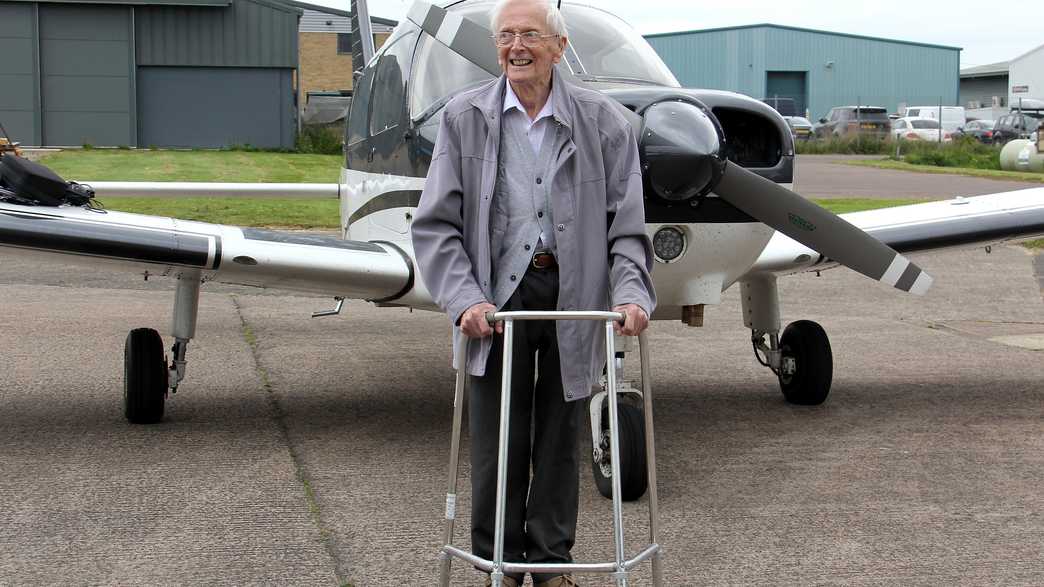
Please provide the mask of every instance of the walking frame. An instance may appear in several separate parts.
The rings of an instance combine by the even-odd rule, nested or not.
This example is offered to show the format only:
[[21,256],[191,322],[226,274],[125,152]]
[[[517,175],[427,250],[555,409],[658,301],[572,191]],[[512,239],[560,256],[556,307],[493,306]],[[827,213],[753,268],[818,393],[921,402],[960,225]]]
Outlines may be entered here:
[[[453,423],[446,502],[444,544],[439,556],[440,566],[439,586],[449,587],[452,559],[456,557],[489,573],[494,587],[501,587],[505,573],[600,573],[612,575],[618,587],[627,587],[629,572],[645,560],[651,560],[654,586],[662,586],[662,550],[658,540],[659,524],[652,409],[651,379],[648,372],[650,362],[645,333],[639,334],[642,392],[643,397],[650,525],[650,544],[630,559],[625,558],[620,477],[616,470],[620,461],[618,406],[616,372],[612,361],[615,357],[614,323],[625,319],[622,313],[599,311],[513,311],[487,314],[491,323],[504,322],[504,334],[497,479],[493,561],[484,559],[452,545],[456,506],[458,471],[465,383],[467,376],[467,348],[456,376]],[[611,466],[612,499],[615,558],[614,562],[596,563],[517,563],[504,561],[504,537],[513,337],[515,320],[597,320],[605,322]]]

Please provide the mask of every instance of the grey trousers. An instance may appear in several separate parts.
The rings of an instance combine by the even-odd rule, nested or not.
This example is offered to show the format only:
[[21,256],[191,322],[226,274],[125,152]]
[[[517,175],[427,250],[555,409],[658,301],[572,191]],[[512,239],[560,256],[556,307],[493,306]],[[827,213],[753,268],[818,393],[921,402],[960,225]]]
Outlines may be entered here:
[[[511,398],[504,554],[506,562],[572,562],[570,551],[575,543],[578,503],[578,433],[584,402],[566,402],[563,396],[555,323],[550,321],[529,322],[519,321],[514,324],[513,368]],[[503,337],[495,334],[495,338],[484,377],[470,377],[469,420],[471,439],[472,491],[472,552],[491,561],[493,555]],[[537,270],[530,268],[508,303],[506,310],[554,310],[557,304],[558,270]],[[534,574],[534,582],[547,581],[556,575]],[[521,585],[523,576],[514,574]]]

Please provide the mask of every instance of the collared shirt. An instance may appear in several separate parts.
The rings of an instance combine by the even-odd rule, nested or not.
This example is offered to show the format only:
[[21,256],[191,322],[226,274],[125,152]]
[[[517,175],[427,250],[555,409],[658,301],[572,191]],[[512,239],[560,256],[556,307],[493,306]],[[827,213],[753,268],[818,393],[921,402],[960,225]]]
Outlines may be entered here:
[[511,87],[511,83],[507,81],[502,112],[506,115],[517,115],[509,112],[515,108],[526,120],[526,133],[534,153],[539,153],[546,129],[552,124],[554,116],[553,98],[554,90],[553,87],[543,107],[534,119],[529,118],[528,113]]

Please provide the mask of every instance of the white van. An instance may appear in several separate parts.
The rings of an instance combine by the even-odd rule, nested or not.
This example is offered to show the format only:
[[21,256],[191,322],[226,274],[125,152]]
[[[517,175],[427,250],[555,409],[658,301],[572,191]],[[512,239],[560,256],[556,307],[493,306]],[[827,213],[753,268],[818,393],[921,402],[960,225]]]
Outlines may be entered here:
[[913,106],[907,107],[904,116],[909,117],[927,118],[935,120],[939,119],[941,110],[942,116],[941,125],[943,130],[951,132],[965,125],[966,121],[965,109],[960,106]]

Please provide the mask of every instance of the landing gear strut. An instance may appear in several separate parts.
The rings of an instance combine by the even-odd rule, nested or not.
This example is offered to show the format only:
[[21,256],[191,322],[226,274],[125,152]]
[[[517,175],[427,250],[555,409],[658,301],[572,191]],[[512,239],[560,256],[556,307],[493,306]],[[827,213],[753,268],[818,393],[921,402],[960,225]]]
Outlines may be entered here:
[[198,310],[199,289],[201,276],[199,271],[186,271],[179,275],[175,297],[172,333],[175,339],[171,352],[172,358],[169,366],[163,351],[162,337],[155,329],[141,328],[130,331],[126,340],[124,361],[125,365],[123,402],[125,418],[130,422],[137,424],[153,424],[162,420],[167,392],[176,393],[178,386],[185,376],[187,345],[195,333]]
[[819,405],[825,401],[829,393],[832,380],[832,353],[829,340],[823,328],[817,323],[805,320],[795,322],[787,326],[780,338],[779,303],[775,277],[770,275],[756,277],[742,283],[742,301],[746,326],[752,330],[752,343],[756,357],[761,364],[769,368],[777,375],[784,398],[789,403],[801,405]]

